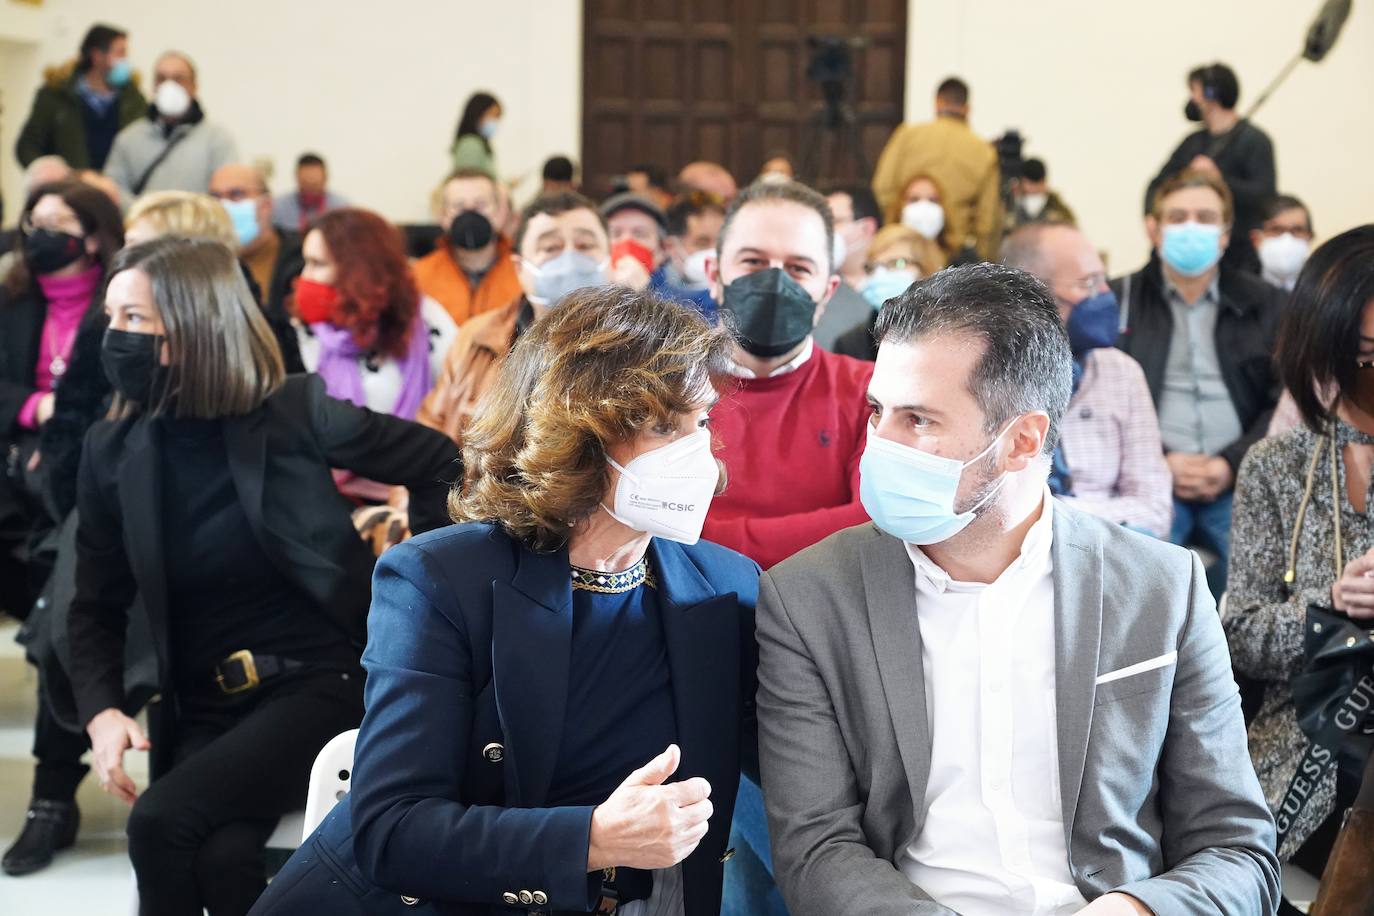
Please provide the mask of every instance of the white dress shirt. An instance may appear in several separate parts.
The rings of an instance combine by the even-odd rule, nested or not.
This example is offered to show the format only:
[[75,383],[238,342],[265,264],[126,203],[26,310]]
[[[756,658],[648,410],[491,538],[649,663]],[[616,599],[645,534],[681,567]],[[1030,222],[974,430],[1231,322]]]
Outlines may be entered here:
[[1041,515],[1026,535],[1019,558],[991,584],[955,582],[917,547],[906,545],[914,566],[928,719],[932,738],[930,776],[924,801],[925,827],[899,858],[898,866],[912,882],[941,903],[966,916],[990,914],[1030,914],[1046,916],[1074,913],[1086,905],[1071,876],[1064,832],[1057,747],[1054,599],[1051,552],[1053,499],[1046,488]]
[[[803,347],[793,359],[769,372],[766,377],[771,378],[787,374],[795,371],[805,364],[813,355],[815,347],[814,338],[808,337]],[[730,360],[728,368],[732,375],[741,378],[760,378],[754,371]]]

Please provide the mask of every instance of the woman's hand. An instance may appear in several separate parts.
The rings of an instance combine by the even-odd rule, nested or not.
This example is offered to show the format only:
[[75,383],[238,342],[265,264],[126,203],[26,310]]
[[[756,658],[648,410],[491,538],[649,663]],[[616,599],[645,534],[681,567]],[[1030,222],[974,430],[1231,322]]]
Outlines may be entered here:
[[663,785],[679,767],[681,754],[678,745],[670,745],[662,754],[631,774],[593,814],[587,867],[589,872],[613,866],[650,870],[670,867],[679,863],[692,853],[708,831],[713,810],[709,797],[712,788],[705,779],[695,778],[671,785]]
[[46,424],[53,414],[55,406],[55,394],[52,392],[47,392],[40,397],[36,405],[35,414],[35,418],[36,424],[40,427]]
[[151,745],[136,721],[113,707],[101,712],[91,719],[86,729],[90,737],[93,751],[93,762],[101,785],[104,790],[131,805],[137,797],[137,791],[134,783],[123,769],[123,758],[125,751],[131,749],[143,751],[149,750]]
[[1348,563],[1341,577],[1331,588],[1331,594],[1334,607],[1355,620],[1363,620],[1374,619],[1374,549]]

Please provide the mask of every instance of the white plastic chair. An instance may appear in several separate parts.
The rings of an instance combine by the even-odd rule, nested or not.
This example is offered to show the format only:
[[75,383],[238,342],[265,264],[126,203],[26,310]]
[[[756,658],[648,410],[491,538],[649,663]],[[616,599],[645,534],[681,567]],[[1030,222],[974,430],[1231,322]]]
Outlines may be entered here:
[[306,806],[301,822],[301,828],[292,844],[292,848],[300,845],[319,825],[333,808],[349,791],[354,753],[358,730],[352,729],[336,736],[321,749],[311,770]]

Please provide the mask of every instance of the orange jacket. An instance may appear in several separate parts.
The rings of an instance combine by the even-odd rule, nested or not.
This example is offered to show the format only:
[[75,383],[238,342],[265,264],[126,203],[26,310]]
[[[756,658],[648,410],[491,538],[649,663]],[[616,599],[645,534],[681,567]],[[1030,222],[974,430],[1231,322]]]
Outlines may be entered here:
[[415,419],[422,424],[443,432],[461,445],[462,434],[475,412],[481,398],[493,385],[499,368],[514,342],[517,322],[524,297],[520,294],[502,308],[479,315],[462,325],[457,338],[449,348],[441,375],[421,405]]
[[467,277],[455,260],[446,239],[441,238],[433,252],[414,263],[414,274],[420,291],[442,304],[457,324],[462,325],[470,318],[502,307],[522,293],[517,273],[511,258],[512,249],[509,241],[503,236],[498,236],[496,258],[476,290],[472,289]]

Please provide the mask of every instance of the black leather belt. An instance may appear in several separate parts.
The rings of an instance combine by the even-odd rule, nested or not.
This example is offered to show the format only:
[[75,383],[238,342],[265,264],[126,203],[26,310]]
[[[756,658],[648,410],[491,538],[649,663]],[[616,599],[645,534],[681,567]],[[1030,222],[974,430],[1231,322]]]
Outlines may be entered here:
[[227,695],[235,695],[255,689],[263,682],[287,673],[308,667],[305,663],[283,657],[253,653],[249,650],[238,650],[215,665],[214,680],[220,691]]

